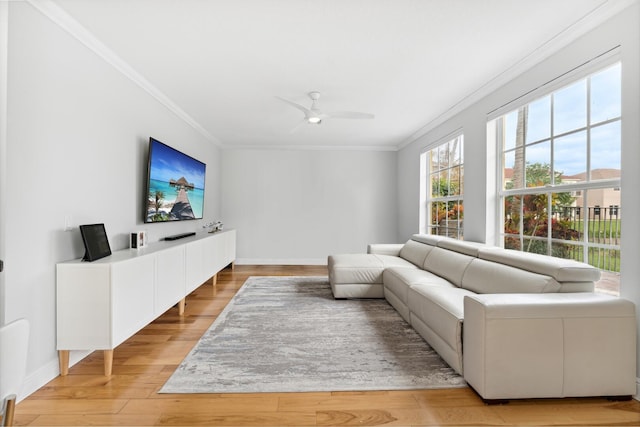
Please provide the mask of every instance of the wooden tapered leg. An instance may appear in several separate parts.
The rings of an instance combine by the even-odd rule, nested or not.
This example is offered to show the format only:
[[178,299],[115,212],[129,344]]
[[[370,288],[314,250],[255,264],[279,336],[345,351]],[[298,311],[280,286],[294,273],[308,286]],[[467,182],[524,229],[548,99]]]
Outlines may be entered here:
[[213,296],[215,297],[217,293],[217,274],[215,274],[212,278],[212,286]]
[[2,418],[2,426],[13,426],[13,422],[15,410],[15,405],[17,397],[15,394],[12,394],[7,396],[2,404],[4,405],[4,414]]
[[59,365],[60,375],[65,377],[68,373],[69,367],[69,350],[60,350],[58,351],[59,359]]
[[103,351],[104,357],[104,370],[105,376],[111,376],[112,372],[113,362],[113,358],[114,350],[112,349],[110,350],[105,350]]
[[178,304],[178,308],[179,316],[183,316],[185,311],[186,299],[186,297],[180,300]]

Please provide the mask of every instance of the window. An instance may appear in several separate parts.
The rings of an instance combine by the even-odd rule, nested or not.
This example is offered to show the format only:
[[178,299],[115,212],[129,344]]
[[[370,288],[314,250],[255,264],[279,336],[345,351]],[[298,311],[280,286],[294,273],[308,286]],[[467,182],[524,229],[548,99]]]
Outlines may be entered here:
[[498,181],[501,185],[499,192],[500,208],[502,215],[501,240],[506,248],[545,254],[588,262],[604,271],[600,290],[615,294],[618,290],[620,263],[621,213],[620,196],[621,156],[621,63],[616,63],[495,119],[498,148],[502,164]]
[[421,154],[421,198],[420,233],[443,235],[459,239],[463,239],[463,185],[464,181],[463,156],[463,136],[459,135]]

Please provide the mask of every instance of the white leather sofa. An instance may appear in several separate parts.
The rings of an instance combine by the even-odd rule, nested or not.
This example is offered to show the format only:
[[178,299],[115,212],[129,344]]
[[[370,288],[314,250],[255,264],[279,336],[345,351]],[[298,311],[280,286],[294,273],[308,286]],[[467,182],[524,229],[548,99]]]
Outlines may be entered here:
[[431,235],[415,235],[404,244],[369,244],[367,254],[330,255],[328,259],[329,280],[335,298],[385,298],[469,385],[486,401],[498,401],[507,399],[594,396],[629,397],[636,393],[636,325],[634,304],[625,299],[594,293],[594,285],[600,276],[599,270],[580,262],[521,252]]

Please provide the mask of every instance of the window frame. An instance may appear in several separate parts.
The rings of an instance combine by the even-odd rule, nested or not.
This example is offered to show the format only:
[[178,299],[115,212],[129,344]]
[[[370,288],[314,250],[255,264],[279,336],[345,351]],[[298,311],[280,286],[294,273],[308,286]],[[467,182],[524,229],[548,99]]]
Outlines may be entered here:
[[[583,67],[559,78],[550,85],[546,85],[496,110],[487,117],[489,125],[495,122],[495,137],[497,158],[496,193],[497,212],[496,221],[497,240],[500,246],[505,246],[505,240],[510,237],[520,239],[520,250],[524,250],[524,239],[546,241],[547,254],[552,255],[553,243],[582,246],[582,259],[588,262],[590,249],[620,251],[620,244],[603,244],[589,241],[589,190],[611,189],[621,191],[621,178],[592,179],[591,136],[593,131],[613,123],[622,123],[622,110],[617,117],[591,123],[591,78],[615,66],[621,66],[621,60],[616,48],[614,53],[609,52]],[[522,146],[523,168],[526,176],[527,159],[526,154],[527,147],[546,141],[550,144],[550,184],[528,187],[524,175],[521,188],[505,189],[504,165],[506,153],[516,153],[517,146],[505,150],[504,120],[505,116],[548,96],[550,97],[550,137],[532,141],[524,141]],[[551,195],[559,193],[581,193],[581,205],[577,206],[588,214],[584,219],[582,237],[579,241],[553,238],[553,231],[542,237],[525,235],[523,223],[523,198],[520,197],[520,221],[518,234],[505,233],[505,204],[509,196],[546,195],[546,212],[553,212],[552,199]],[[573,183],[555,183],[555,168],[557,164],[554,154],[554,144],[556,140],[569,135],[577,135],[581,132],[585,132],[586,154],[585,180]],[[586,125],[554,135],[554,95],[563,89],[581,81],[586,80]],[[552,228],[553,215],[547,214],[546,225],[548,231]],[[621,207],[615,204],[616,216]],[[620,134],[620,151],[622,147],[622,134]]]
[[[464,213],[464,135],[461,129],[451,134],[424,148],[420,154],[420,192],[419,231],[422,234],[440,234],[434,230],[438,230],[438,226],[432,226],[432,203],[446,203],[457,202],[458,206],[462,206]],[[459,176],[460,184],[457,194],[433,197],[432,177],[446,170],[450,178],[450,171],[455,168],[459,168],[460,172]],[[458,145],[457,149],[459,153],[459,162],[455,164],[450,164],[446,167],[433,171],[431,169],[433,164],[432,157],[434,153],[444,146],[448,146],[456,141]],[[458,216],[456,220],[451,220],[456,222],[455,227],[449,227],[449,219],[445,220],[445,227],[440,228],[449,236],[462,240],[464,235],[463,219]],[[455,230],[455,236],[450,235],[451,230]]]

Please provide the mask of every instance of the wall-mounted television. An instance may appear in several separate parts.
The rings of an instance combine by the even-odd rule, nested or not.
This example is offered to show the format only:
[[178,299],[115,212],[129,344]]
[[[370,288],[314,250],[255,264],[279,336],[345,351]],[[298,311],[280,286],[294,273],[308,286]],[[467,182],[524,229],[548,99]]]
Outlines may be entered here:
[[148,165],[144,223],[190,220],[203,218],[206,164],[187,155],[151,137],[149,143]]

